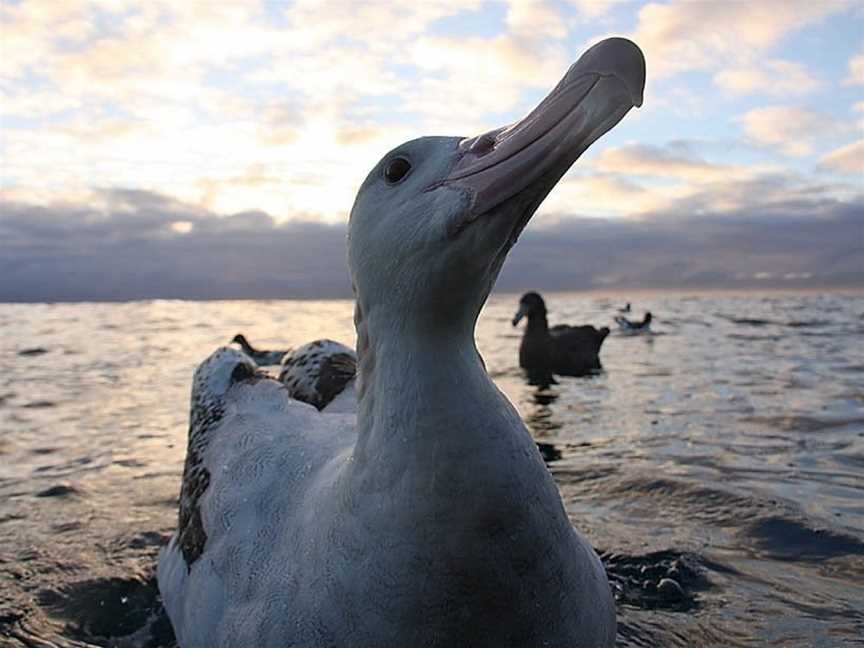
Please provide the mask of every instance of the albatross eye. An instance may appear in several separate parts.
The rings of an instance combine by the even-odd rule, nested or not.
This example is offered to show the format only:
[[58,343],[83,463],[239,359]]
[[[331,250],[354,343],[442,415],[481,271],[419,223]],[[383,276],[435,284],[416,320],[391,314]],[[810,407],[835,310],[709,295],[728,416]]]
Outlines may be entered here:
[[409,161],[402,157],[398,157],[388,162],[383,173],[386,181],[391,184],[394,184],[402,180],[411,170],[411,165]]

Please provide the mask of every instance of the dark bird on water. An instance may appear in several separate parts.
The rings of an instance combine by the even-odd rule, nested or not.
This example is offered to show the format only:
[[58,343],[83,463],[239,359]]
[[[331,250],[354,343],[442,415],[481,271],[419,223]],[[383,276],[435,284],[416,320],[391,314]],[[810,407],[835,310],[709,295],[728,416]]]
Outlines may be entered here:
[[230,341],[239,345],[245,354],[255,362],[259,366],[264,366],[279,365],[286,354],[290,352],[290,349],[282,350],[263,350],[255,349],[248,341],[243,334],[239,333]]
[[529,383],[544,387],[555,383],[553,374],[568,376],[585,376],[603,368],[599,359],[599,352],[604,340],[610,332],[608,326],[598,329],[591,325],[572,326],[564,325],[548,326],[546,305],[542,297],[537,292],[530,292],[523,295],[520,301],[519,308],[512,322],[515,327],[523,317],[527,318],[527,324],[520,347],[519,356],[520,367],[526,371]]

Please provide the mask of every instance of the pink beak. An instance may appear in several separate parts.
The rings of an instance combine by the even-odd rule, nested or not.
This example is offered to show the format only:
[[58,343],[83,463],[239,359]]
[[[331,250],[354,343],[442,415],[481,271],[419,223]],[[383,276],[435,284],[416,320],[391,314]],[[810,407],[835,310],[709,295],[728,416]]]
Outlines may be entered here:
[[592,143],[617,124],[633,106],[641,106],[645,82],[645,61],[641,50],[631,41],[621,38],[610,38],[595,45],[582,55],[548,96],[523,119],[514,124],[462,141],[458,147],[462,156],[451,170],[443,184],[467,189],[473,197],[470,212],[471,220],[489,211],[537,182],[537,205],[567,170]]

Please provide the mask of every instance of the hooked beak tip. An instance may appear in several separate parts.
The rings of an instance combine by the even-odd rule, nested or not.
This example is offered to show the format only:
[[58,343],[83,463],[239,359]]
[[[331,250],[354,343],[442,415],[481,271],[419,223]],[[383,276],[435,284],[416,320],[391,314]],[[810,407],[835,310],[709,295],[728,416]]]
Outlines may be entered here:
[[619,79],[626,87],[634,107],[641,107],[643,101],[646,76],[646,65],[644,55],[640,48],[632,41],[626,38],[614,37],[601,41],[588,50],[571,69],[580,72],[591,71],[604,76],[613,76]]

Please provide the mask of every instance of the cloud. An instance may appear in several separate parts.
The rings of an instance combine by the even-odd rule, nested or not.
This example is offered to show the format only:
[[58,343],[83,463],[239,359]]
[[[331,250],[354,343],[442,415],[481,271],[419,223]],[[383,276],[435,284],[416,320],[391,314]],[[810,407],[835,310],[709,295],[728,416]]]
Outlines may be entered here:
[[477,118],[490,113],[505,113],[518,107],[526,88],[550,90],[568,67],[564,47],[554,41],[533,42],[506,34],[489,38],[422,37],[414,46],[414,62],[422,74],[416,86],[406,92],[404,103],[408,110],[425,115],[432,128],[448,128],[441,133],[469,135],[504,124],[481,123]]
[[851,4],[842,0],[824,0],[816,3],[805,0],[769,0],[761,2],[684,2],[671,4],[649,3],[639,11],[638,22],[633,38],[643,49],[650,64],[651,75],[655,78],[695,69],[713,69],[752,63],[758,55],[777,45],[784,36],[832,13],[847,8]]
[[747,165],[723,163],[701,157],[693,151],[701,144],[682,141],[662,147],[634,144],[604,149],[594,159],[579,166],[554,189],[542,207],[538,221],[550,222],[576,212],[588,216],[636,216],[647,218],[656,213],[694,212],[723,214],[737,210],[770,211],[791,196],[832,200],[846,200],[857,191],[855,187],[838,181],[814,182],[806,176],[789,172],[775,165]]
[[[742,212],[752,213],[756,219],[760,215],[788,213],[792,205],[803,205],[805,209],[799,216],[813,215],[819,212],[823,204],[850,201],[860,191],[860,187],[836,182],[815,182],[794,174],[743,167],[731,167],[736,170],[727,176],[712,171],[702,179],[690,181],[675,181],[674,176],[667,176],[671,181],[661,177],[662,182],[638,183],[630,175],[610,174],[591,175],[566,179],[552,192],[535,219],[539,224],[562,221],[574,213],[593,216],[624,216],[652,219],[658,214],[714,214],[720,216]],[[671,173],[680,173],[674,167]],[[659,173],[665,173],[661,166]]]
[[737,214],[748,214],[753,220],[764,219],[769,222],[772,217],[792,216],[803,219],[818,217],[827,213],[836,205],[859,204],[860,187],[833,183],[819,183],[790,173],[761,173],[752,176],[713,181],[697,185],[687,185],[681,195],[672,197],[656,209],[641,214],[640,219],[649,220],[659,215],[693,214],[708,217],[714,215],[720,218],[732,217]]
[[568,0],[569,4],[574,5],[584,17],[595,19],[600,17],[609,12],[617,0]]
[[715,83],[722,88],[736,94],[755,93],[774,95],[806,94],[820,87],[821,82],[810,74],[804,66],[798,63],[778,59],[774,59],[749,65],[727,68],[717,73],[714,78]]
[[[106,200],[89,192],[93,183],[162,192],[211,214],[265,213],[278,224],[304,216],[334,225],[345,220],[357,187],[378,157],[400,142],[424,134],[470,135],[502,125],[523,113],[562,76],[580,40],[596,40],[598,28],[620,28],[638,12],[637,38],[648,54],[649,80],[683,70],[706,69],[731,91],[744,92],[769,79],[769,89],[793,93],[816,81],[795,62],[765,56],[785,38],[849,2],[696,3],[621,5],[613,0],[525,1],[446,0],[359,2],[348,0],[297,0],[289,3],[240,0],[225,3],[113,0],[66,0],[62,2],[0,2],[3,49],[0,65],[4,194],[20,203],[49,205],[61,199],[76,204],[91,198],[98,207]],[[710,184],[722,211],[747,202],[735,193],[737,184],[760,176],[764,169],[722,163],[656,146],[615,148],[598,157],[594,167],[587,159],[554,190],[543,210],[550,221],[567,217],[575,208],[591,216],[649,214],[706,194]],[[677,80],[643,110],[628,117],[622,128],[650,122],[651,132],[640,134],[640,140],[657,142],[670,127],[685,133],[723,128],[722,109],[697,79],[686,85]],[[791,127],[784,131],[754,110],[749,127],[753,141],[799,154],[816,148]],[[187,244],[203,234],[201,224],[180,214],[173,222],[191,225],[161,227],[160,236],[182,236]],[[672,125],[651,120],[662,112],[691,118]],[[826,155],[824,169],[839,170]]]
[[803,108],[788,106],[770,106],[750,110],[741,119],[746,133],[754,142],[775,147],[790,156],[803,156],[811,154],[813,149],[812,140],[826,134],[837,130],[838,126],[830,116]]
[[844,81],[844,84],[848,85],[859,84],[864,84],[864,50],[851,58],[848,64],[848,75]]
[[818,204],[828,201],[848,202],[861,191],[860,184],[828,175],[814,176],[809,173],[794,172],[775,164],[736,164],[721,162],[699,155],[697,151],[721,148],[725,153],[729,147],[728,142],[678,140],[661,147],[634,143],[603,149],[594,157],[581,163],[555,187],[540,209],[534,223],[540,224],[558,222],[575,213],[592,217],[634,217],[649,219],[656,214],[670,213],[729,214],[737,211],[758,214],[779,213],[790,200],[812,205],[815,214]]
[[567,177],[560,182],[544,202],[539,215],[534,219],[539,223],[553,222],[567,218],[569,214],[576,213],[593,217],[604,217],[622,215],[631,216],[640,214],[667,204],[671,198],[668,192],[660,192],[647,188],[628,178],[609,174],[586,174]]
[[343,0],[301,0],[288,4],[243,0],[227,3],[188,4],[156,0],[144,4],[117,0],[71,0],[61,3],[0,3],[0,25],[4,38],[0,69],[2,89],[4,185],[32,195],[57,197],[84,192],[97,177],[103,186],[126,186],[132,181],[142,190],[161,191],[224,213],[259,208],[282,220],[298,212],[317,213],[329,223],[344,217],[352,203],[355,190],[376,159],[400,142],[424,133],[470,134],[503,124],[500,113],[525,108],[525,93],[552,87],[568,64],[562,41],[568,29],[551,2],[510,2],[497,34],[480,37],[439,37],[433,27],[436,21],[470,14],[484,7],[481,0],[398,0],[374,3]]
[[690,157],[659,147],[644,145],[631,145],[622,147],[612,147],[604,149],[592,164],[601,171],[635,175],[644,175],[700,182],[754,175],[753,171],[740,166],[710,162],[697,157]]
[[[5,243],[0,254],[0,301],[117,300],[159,298],[307,298],[351,296],[345,261],[345,225],[329,226],[299,218],[280,224],[265,212],[255,211],[221,215],[152,192],[111,190],[97,192],[84,204],[36,205],[8,202],[0,203],[0,236]],[[498,291],[680,287],[741,287],[771,284],[765,280],[743,281],[763,272],[786,286],[860,285],[864,275],[860,252],[860,225],[864,209],[864,196],[842,203],[817,191],[789,192],[777,181],[775,202],[721,213],[703,210],[713,197],[683,202],[674,210],[656,212],[639,219],[589,219],[573,214],[554,223],[529,227],[508,259],[497,287]]]
[[531,3],[517,0],[511,0],[505,20],[509,31],[516,36],[526,36],[530,38],[540,38],[547,37],[557,39],[566,37],[567,29],[561,16],[555,8],[543,0],[535,0]]
[[[70,0],[62,3],[4,3],[0,12],[4,36],[4,55],[0,68],[5,78],[24,80],[30,75],[38,77],[58,94],[80,98],[149,103],[155,99],[173,102],[180,98],[196,98],[194,86],[205,69],[228,61],[263,53],[279,43],[278,32],[256,20],[258,5],[252,2],[214,3],[189,5],[158,0],[144,4],[124,2]],[[68,25],[81,25],[69,34]]]
[[855,174],[864,174],[864,139],[862,139],[836,149],[823,156],[820,161],[820,165],[828,169],[844,173]]
[[526,92],[551,89],[559,80],[570,63],[564,41],[568,31],[560,15],[548,2],[508,2],[505,18],[506,31],[495,36],[471,37],[422,36],[412,47],[413,62],[420,74],[419,83],[405,90],[404,106],[409,110],[423,115],[428,126],[443,133],[470,135],[501,125],[480,122],[478,116],[506,113],[518,109],[529,110],[524,101]]
[[0,257],[0,271],[5,276],[0,292],[1,301],[110,300],[156,298],[199,298],[284,296],[313,297],[320,295],[345,296],[350,292],[344,260],[345,231],[343,226],[328,226],[302,219],[280,225],[264,212],[244,212],[223,217],[157,194],[138,191],[101,191],[98,207],[73,205],[39,206],[3,203],[0,219],[0,233],[5,245]]
[[766,210],[755,208],[720,213],[701,211],[698,200],[693,202],[693,209],[657,212],[638,219],[562,219],[552,226],[527,230],[505,265],[498,286],[501,291],[520,292],[528,290],[657,289],[763,288],[768,287],[860,287],[864,278],[864,262],[860,256],[861,228],[864,206],[861,196],[849,203],[795,196]]
[[298,0],[286,8],[285,16],[301,47],[331,45],[346,40],[363,41],[373,48],[382,47],[388,50],[397,43],[409,42],[425,31],[430,24],[442,18],[479,9],[482,0],[426,0],[419,2],[412,0],[391,0],[387,2],[355,2],[351,0]]

